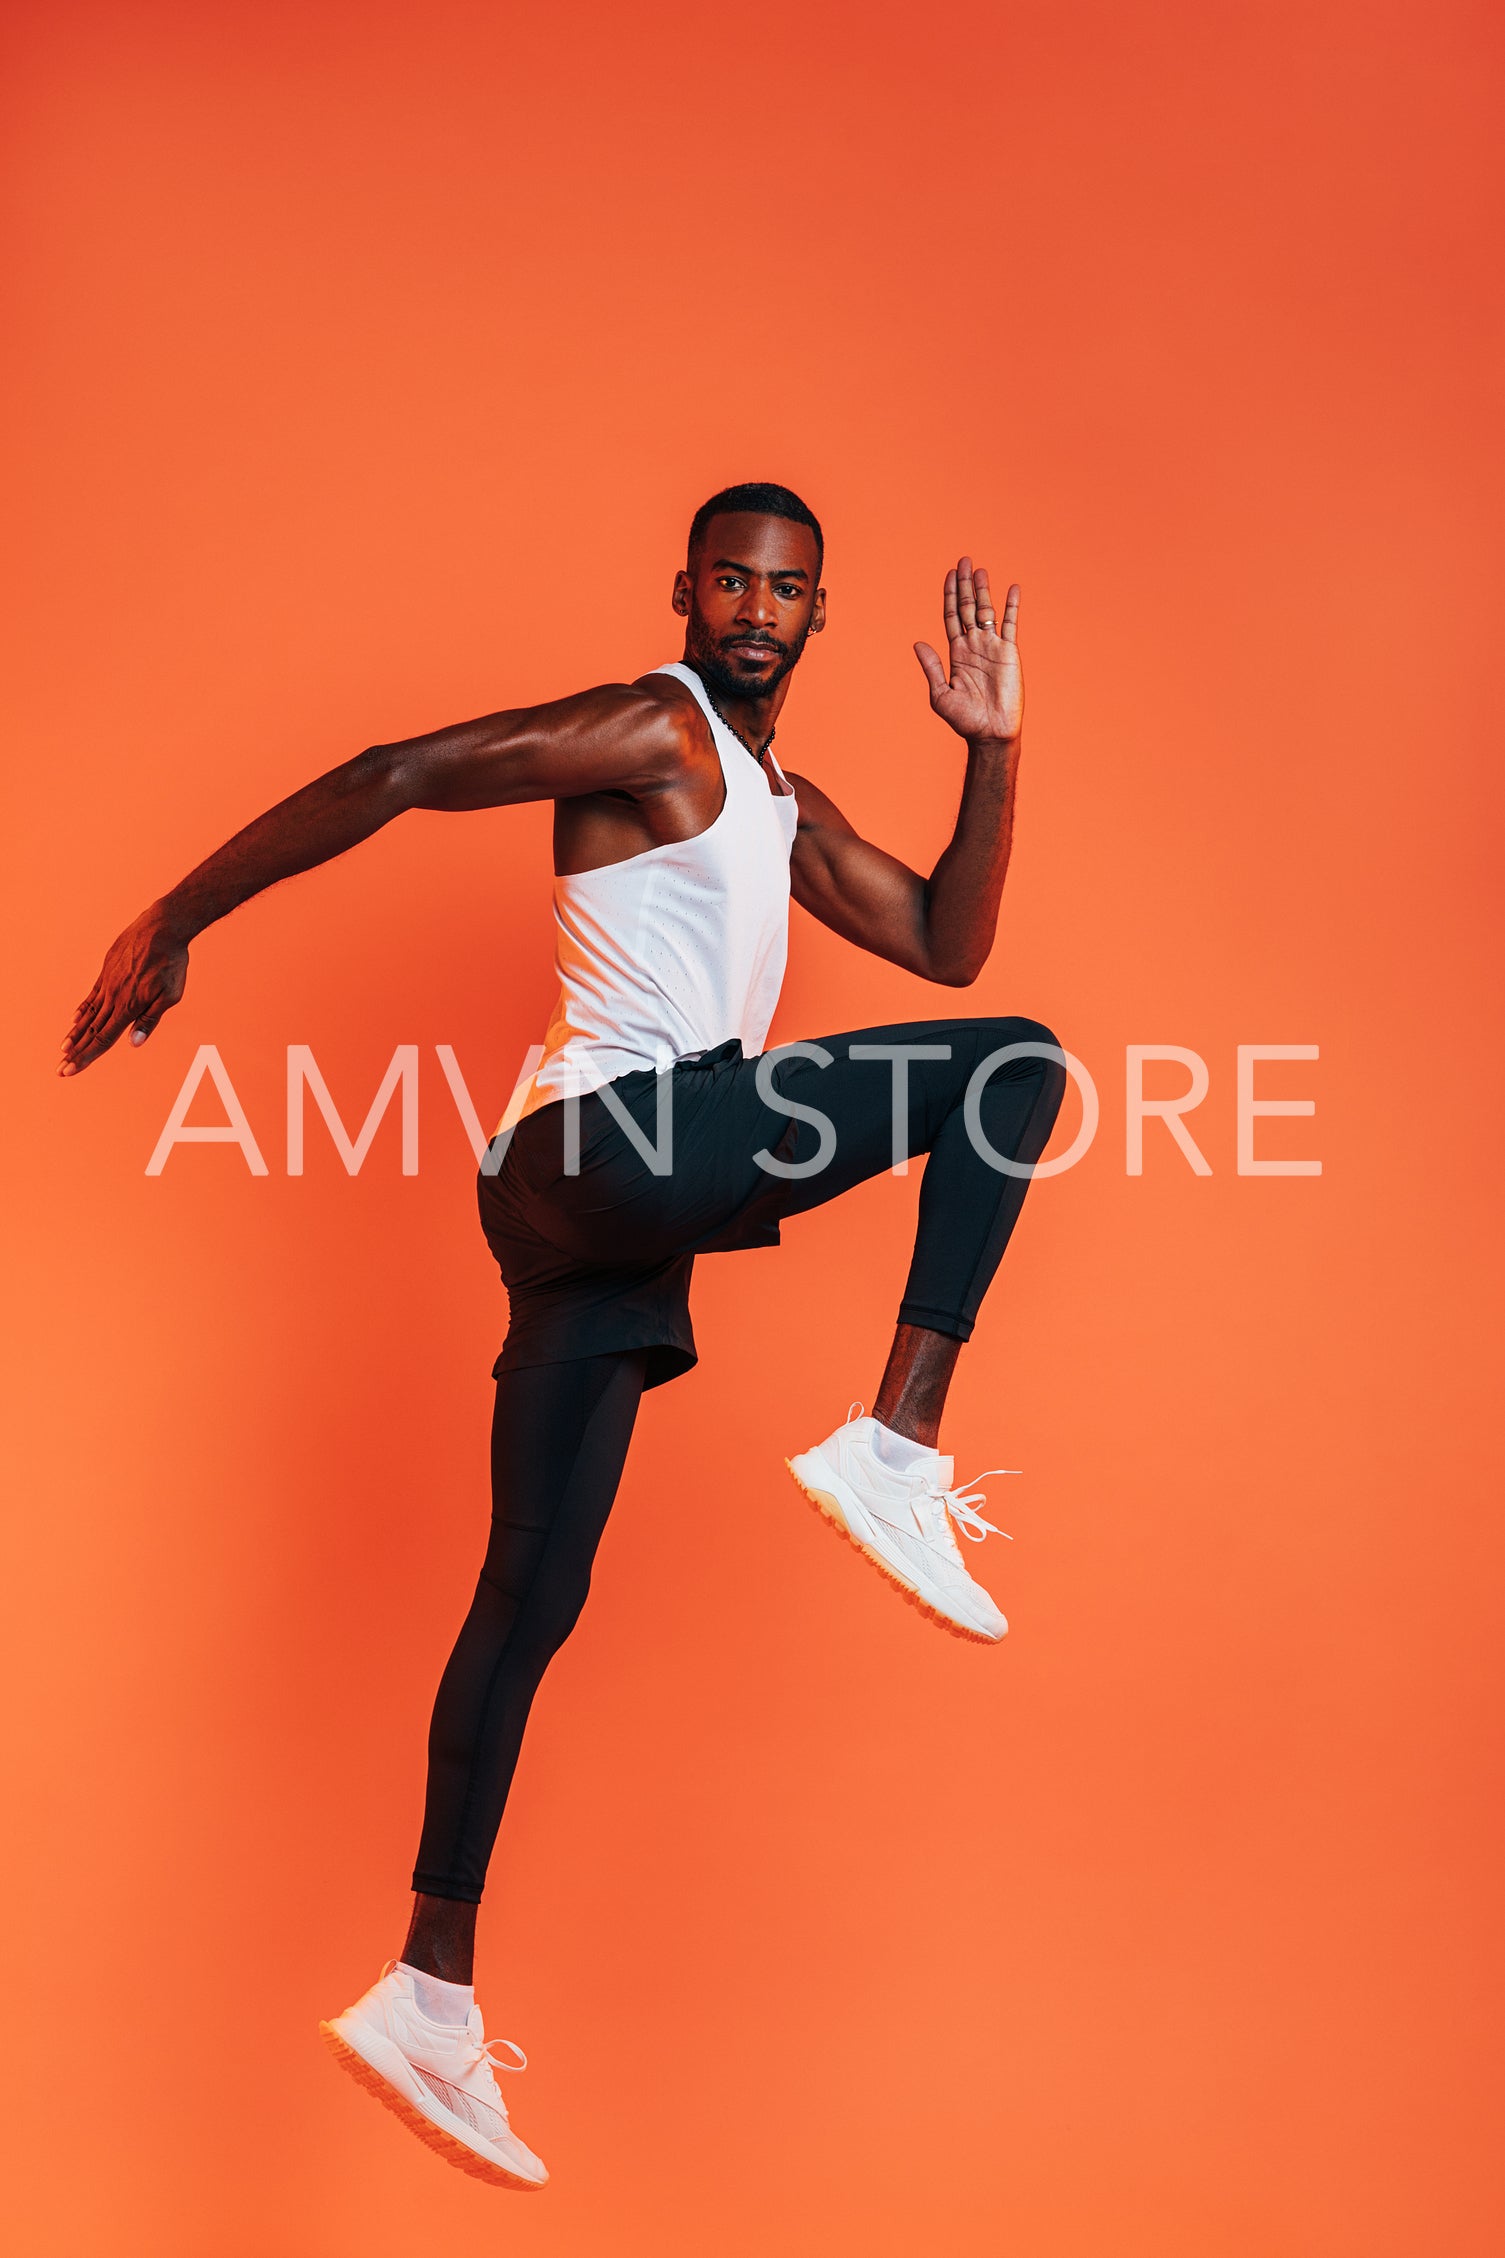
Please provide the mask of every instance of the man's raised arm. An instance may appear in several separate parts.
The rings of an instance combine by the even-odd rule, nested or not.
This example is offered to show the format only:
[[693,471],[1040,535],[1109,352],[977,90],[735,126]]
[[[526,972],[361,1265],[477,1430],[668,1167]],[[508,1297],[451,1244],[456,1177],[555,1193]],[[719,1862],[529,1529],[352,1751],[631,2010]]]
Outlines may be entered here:
[[110,1048],[129,1026],[133,1043],[142,1043],[185,990],[189,944],[198,933],[268,886],[336,858],[409,809],[469,810],[660,784],[683,750],[682,721],[655,696],[625,685],[607,685],[540,706],[501,712],[431,735],[369,749],[304,787],[245,827],[140,916],[116,939],[63,1044],[60,1074],[75,1075]]
[[976,978],[991,950],[1010,852],[1023,714],[1023,690],[1017,646],[1018,586],[1009,587],[1001,620],[995,613],[987,572],[966,557],[946,576],[943,603],[950,670],[927,643],[914,646],[929,685],[932,709],[967,743],[967,764],[954,834],[927,879],[859,835],[832,801],[801,778],[796,778],[800,826],[790,870],[794,897],[808,912],[857,945],[942,985],[965,986]]

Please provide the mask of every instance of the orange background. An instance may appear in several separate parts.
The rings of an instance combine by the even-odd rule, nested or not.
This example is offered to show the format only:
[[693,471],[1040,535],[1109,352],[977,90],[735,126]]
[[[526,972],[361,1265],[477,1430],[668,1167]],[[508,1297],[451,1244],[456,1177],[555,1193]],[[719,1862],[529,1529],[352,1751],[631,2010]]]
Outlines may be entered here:
[[[595,5],[63,5],[10,11],[9,726],[17,807],[7,982],[16,1518],[8,1571],[7,2213],[26,2252],[324,2258],[500,2247],[546,2258],[1013,2251],[1035,2258],[1380,2258],[1499,2249],[1499,1516],[1496,1369],[1498,1135],[1496,650],[1498,24],[1466,5],[828,7],[786,13]],[[928,858],[947,834],[959,768],[909,654],[960,546],[1022,581],[1030,715],[1016,858],[998,950],[970,1002],[1048,1018],[1098,1077],[1104,1123],[1087,1161],[1034,1194],[953,1400],[959,1466],[1015,1463],[982,1566],[1015,1624],[997,1653],[938,1638],[803,1510],[780,1465],[874,1387],[916,1188],[883,1181],[698,1280],[699,1372],[648,1401],[584,1625],[545,1684],[482,1919],[482,2001],[534,2057],[513,2109],[555,2183],[527,2204],[449,2174],[333,2072],[313,2031],[401,1940],[431,1692],[478,1563],[499,1286],[474,1223],[470,1156],[432,1052],[449,1041],[492,1119],[549,1007],[547,811],[412,820],[210,932],[161,1034],[66,1085],[51,1053],[111,934],[249,814],[366,743],[640,670],[678,650],[667,594],[693,504],[741,476],[789,481],[826,519],[831,631],[808,655],[779,742],[879,838]],[[304,1179],[284,1174],[284,1048],[308,1041],[353,1126],[400,1041],[424,1045],[421,1175],[400,1178],[395,1112],[353,1183],[314,1116]],[[798,919],[781,1036],[956,1008]],[[1202,1181],[1152,1122],[1142,1179],[1124,1174],[1124,1045],[1184,1043],[1209,1061]],[[209,1147],[142,1171],[197,1044],[217,1042],[273,1169]],[[1316,1097],[1316,1119],[1261,1124],[1261,1152],[1322,1158],[1318,1181],[1235,1175],[1237,1043],[1318,1042],[1320,1064],[1264,1068],[1260,1094]]]

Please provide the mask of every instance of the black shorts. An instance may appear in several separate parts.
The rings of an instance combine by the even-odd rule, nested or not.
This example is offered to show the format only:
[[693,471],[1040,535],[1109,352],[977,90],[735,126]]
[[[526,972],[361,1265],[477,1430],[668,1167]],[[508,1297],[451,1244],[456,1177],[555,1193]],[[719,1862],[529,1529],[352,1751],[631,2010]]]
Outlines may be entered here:
[[[814,1207],[892,1166],[896,1125],[894,1065],[852,1053],[895,1044],[947,1055],[909,1061],[901,1128],[907,1153],[928,1153],[915,1249],[898,1319],[966,1338],[1022,1203],[1028,1180],[987,1160],[964,1121],[966,1090],[976,1082],[975,1120],[992,1151],[1022,1165],[1039,1159],[1066,1081],[1055,1037],[1036,1021],[1012,1018],[909,1024],[832,1035],[770,1053],[763,1072],[773,1103],[757,1087],[759,1065],[735,1040],[671,1069],[666,1079],[672,1143],[669,1172],[657,1175],[599,1091],[578,1101],[578,1173],[566,1171],[569,1105],[553,1101],[517,1124],[498,1172],[479,1176],[481,1223],[508,1290],[512,1320],[495,1372],[635,1349],[648,1351],[647,1386],[656,1386],[690,1369],[697,1359],[688,1299],[695,1255],[778,1244],[782,1219]],[[645,1069],[615,1080],[609,1089],[649,1145],[660,1151],[660,1077]],[[988,1066],[998,1052],[1016,1047],[1024,1053]]]

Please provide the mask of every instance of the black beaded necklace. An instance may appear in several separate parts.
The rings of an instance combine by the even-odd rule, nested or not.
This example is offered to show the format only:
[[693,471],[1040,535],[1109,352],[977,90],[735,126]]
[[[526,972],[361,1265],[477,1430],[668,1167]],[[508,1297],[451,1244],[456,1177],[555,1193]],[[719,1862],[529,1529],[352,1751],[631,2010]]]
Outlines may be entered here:
[[776,728],[771,728],[761,747],[755,749],[722,711],[719,705],[702,678],[702,684],[711,707],[726,728],[761,767],[775,740]]

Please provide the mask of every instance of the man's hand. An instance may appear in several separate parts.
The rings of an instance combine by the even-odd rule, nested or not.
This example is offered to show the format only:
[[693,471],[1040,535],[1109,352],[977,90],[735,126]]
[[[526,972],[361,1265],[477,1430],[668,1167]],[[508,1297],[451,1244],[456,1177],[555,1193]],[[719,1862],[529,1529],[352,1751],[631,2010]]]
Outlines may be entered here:
[[144,1043],[166,1010],[182,998],[188,970],[188,945],[170,930],[156,904],[137,919],[113,942],[95,984],[75,1015],[73,1025],[63,1043],[59,1074],[73,1076],[108,1050],[130,1026],[133,1044]]
[[810,913],[854,943],[930,980],[961,987],[976,979],[991,950],[1010,851],[1024,695],[1015,637],[1020,589],[1010,586],[1001,622],[996,618],[987,573],[964,556],[945,579],[944,614],[949,647],[949,671],[929,644],[914,646],[929,685],[933,710],[968,741],[969,751],[955,831],[927,879],[860,836],[825,794],[796,776],[799,827],[791,863],[793,898]]
[[954,570],[947,572],[944,591],[944,624],[949,646],[949,677],[938,653],[923,641],[915,645],[916,654],[926,676],[933,710],[966,740],[1017,741],[1022,728],[1023,688],[1016,638],[1020,588],[1009,586],[1001,622],[996,617],[986,569],[963,556]]

